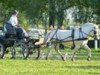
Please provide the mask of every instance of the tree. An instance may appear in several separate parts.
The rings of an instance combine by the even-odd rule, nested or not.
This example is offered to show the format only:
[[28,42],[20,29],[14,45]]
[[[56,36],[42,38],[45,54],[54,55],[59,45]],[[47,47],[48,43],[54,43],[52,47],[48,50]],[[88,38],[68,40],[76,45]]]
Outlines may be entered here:
[[[60,29],[61,24],[62,26],[63,24],[63,22],[65,18],[64,15],[64,10],[66,10],[70,8],[71,7],[77,7],[79,10],[80,11],[75,14],[80,17],[77,22],[86,22],[92,18],[93,18],[93,15],[96,15],[97,16],[96,18],[97,22],[100,23],[100,17],[99,18],[98,16],[100,16],[100,4],[100,0],[0,0],[0,22],[3,23],[10,14],[8,13],[11,11],[15,9],[18,9],[20,13],[21,17],[20,15],[19,18],[23,18],[24,16],[24,20],[21,20],[20,23],[22,23],[23,25],[23,23],[27,26],[31,25],[35,25],[37,26],[42,24],[46,29],[47,27],[48,26],[44,24],[48,24],[49,28],[51,24],[54,28],[55,24],[56,23]],[[44,18],[44,13],[45,13],[47,17],[45,17],[47,21],[43,20]],[[44,23],[47,22],[49,23]],[[28,24],[25,24],[26,23]]]

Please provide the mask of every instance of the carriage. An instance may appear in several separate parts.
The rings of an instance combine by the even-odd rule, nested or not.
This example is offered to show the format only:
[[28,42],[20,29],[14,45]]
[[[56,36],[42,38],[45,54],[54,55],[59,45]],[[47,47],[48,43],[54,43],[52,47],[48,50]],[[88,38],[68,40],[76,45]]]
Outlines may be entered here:
[[[38,53],[36,58],[37,60],[40,56],[40,46],[41,44],[45,44],[48,48],[48,52],[46,56],[46,58],[47,60],[50,53],[52,44],[53,45],[55,45],[55,49],[60,56],[61,56],[62,60],[66,60],[64,56],[59,52],[61,51],[57,48],[57,44],[59,44],[59,42],[66,42],[70,41],[74,43],[72,44],[75,45],[73,52],[72,50],[72,55],[71,59],[74,60],[74,57],[78,49],[82,46],[86,49],[87,49],[88,54],[87,56],[87,60],[90,60],[91,56],[91,50],[88,46],[87,44],[88,40],[87,38],[89,37],[87,36],[92,37],[95,39],[97,39],[99,32],[98,26],[92,23],[87,23],[82,25],[77,29],[73,30],[62,30],[56,29],[58,30],[52,30],[47,33],[44,37],[44,41],[42,43],[35,45],[36,42],[40,40],[38,39],[34,39],[30,37],[27,37],[26,39],[26,37],[20,40],[19,40],[15,38],[11,37],[7,39],[5,39],[5,35],[1,35],[0,38],[0,58],[3,58],[7,47],[11,47],[12,53],[12,58],[14,58],[15,54],[15,50],[16,52],[15,48],[18,47],[20,47],[23,55],[24,60],[25,59],[29,56],[31,49],[35,50],[36,47],[37,54]],[[33,33],[32,35],[34,35]]]
[[39,49],[39,45],[37,45],[36,47],[35,42],[39,41],[38,37],[37,39],[35,39],[30,36],[21,38],[22,39],[18,39],[15,35],[11,34],[10,35],[8,34],[3,33],[5,34],[1,35],[0,36],[0,58],[3,58],[6,52],[8,47],[10,47],[11,52],[12,56],[11,58],[15,58],[15,55],[18,48],[20,49],[21,54],[22,54],[24,59],[27,59],[28,55],[29,57],[30,52],[31,50],[31,52],[35,50],[36,50],[38,54],[36,58],[38,58],[40,54],[38,53],[40,53]]

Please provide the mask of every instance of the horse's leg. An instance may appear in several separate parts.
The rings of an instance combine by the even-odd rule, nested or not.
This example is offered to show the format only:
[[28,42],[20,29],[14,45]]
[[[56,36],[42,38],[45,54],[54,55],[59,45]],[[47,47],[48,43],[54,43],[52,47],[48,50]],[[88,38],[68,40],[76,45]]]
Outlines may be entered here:
[[15,53],[15,48],[13,46],[11,49],[11,55],[12,55],[11,59],[14,59],[15,57],[16,51]]
[[48,51],[45,59],[47,60],[49,55],[50,55],[51,47],[52,49],[51,43],[48,43]]
[[36,58],[37,59],[39,59],[40,55],[40,46],[37,47],[38,54]]
[[85,45],[84,46],[84,47],[87,51],[87,56],[88,54],[87,60],[90,61],[91,55],[91,50],[88,46],[87,44]]
[[75,60],[74,57],[76,53],[80,47],[81,46],[76,45],[78,46],[74,46],[76,47],[73,49],[71,60],[74,61]]
[[64,59],[63,55],[62,55],[57,46],[57,43],[55,46],[55,50],[61,57],[64,62],[66,59]]

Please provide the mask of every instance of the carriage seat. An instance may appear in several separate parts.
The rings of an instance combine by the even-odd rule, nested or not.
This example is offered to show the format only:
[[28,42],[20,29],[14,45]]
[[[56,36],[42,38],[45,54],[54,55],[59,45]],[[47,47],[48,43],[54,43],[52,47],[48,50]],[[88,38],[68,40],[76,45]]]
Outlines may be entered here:
[[14,34],[5,33],[5,39],[11,38],[12,39],[16,39],[16,35]]

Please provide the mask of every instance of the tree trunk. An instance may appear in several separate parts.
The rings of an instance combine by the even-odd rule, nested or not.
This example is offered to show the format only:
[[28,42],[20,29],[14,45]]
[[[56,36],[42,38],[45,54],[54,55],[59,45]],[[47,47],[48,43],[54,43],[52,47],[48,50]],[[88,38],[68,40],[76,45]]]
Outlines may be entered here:
[[57,18],[57,22],[58,28],[61,28],[62,24],[63,25],[64,13],[63,11],[62,11],[58,13]]
[[49,0],[49,27],[53,26],[54,28],[55,16],[55,0]]

